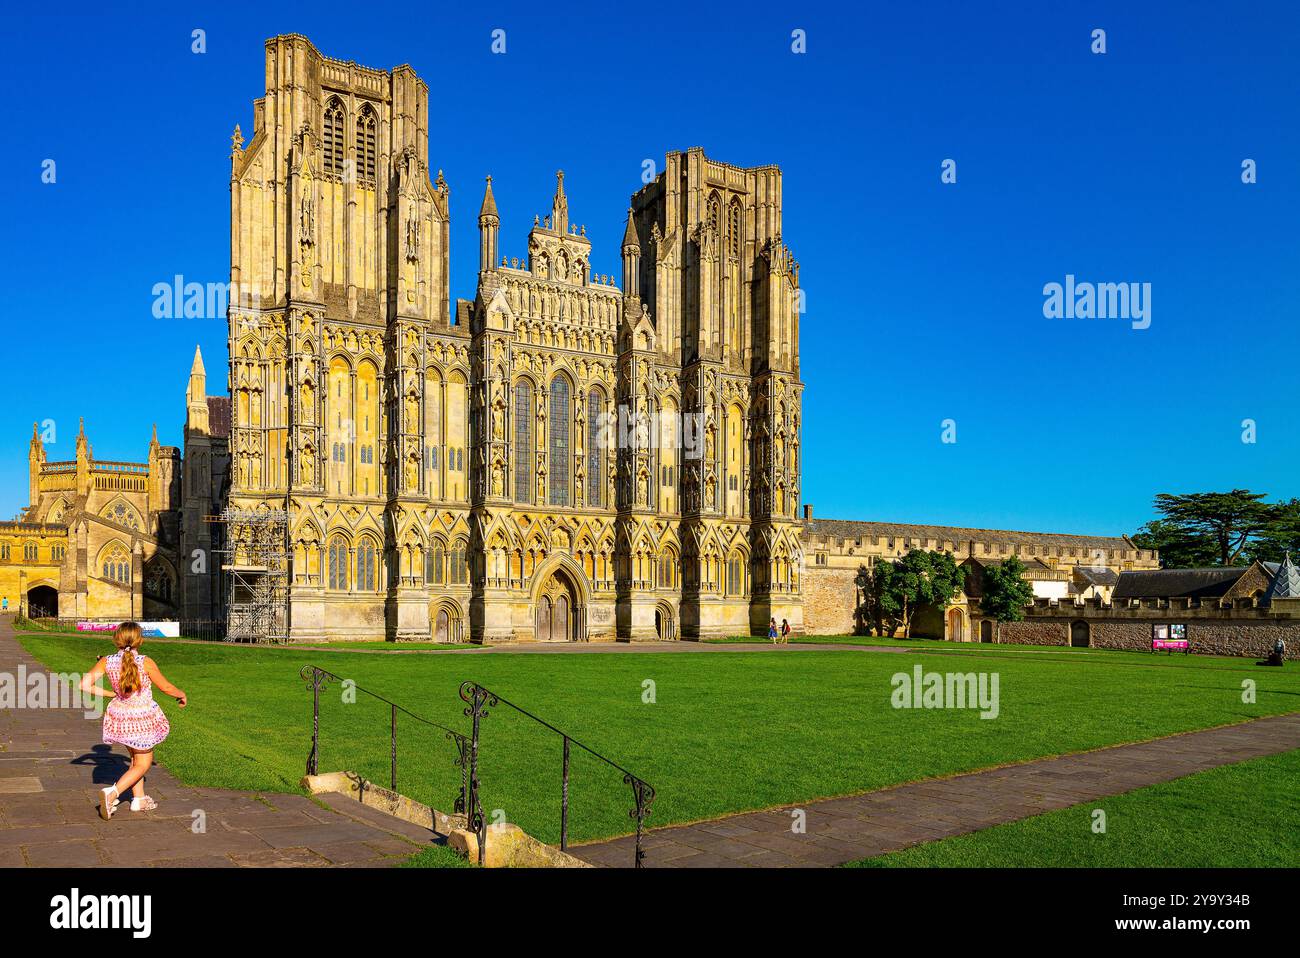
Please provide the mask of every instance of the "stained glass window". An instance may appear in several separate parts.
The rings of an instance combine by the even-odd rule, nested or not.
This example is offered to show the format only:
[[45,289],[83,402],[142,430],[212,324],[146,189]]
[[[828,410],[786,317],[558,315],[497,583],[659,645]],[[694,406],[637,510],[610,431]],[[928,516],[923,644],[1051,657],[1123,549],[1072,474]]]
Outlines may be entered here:
[[589,393],[588,400],[587,433],[587,505],[599,508],[602,504],[604,482],[603,468],[604,456],[601,447],[601,417],[603,413],[602,396],[594,387]]
[[515,501],[522,503],[532,503],[532,452],[533,442],[532,433],[533,411],[532,386],[527,380],[521,380],[515,385],[514,406],[514,461]]
[[558,376],[552,383],[550,391],[550,440],[549,445],[550,505],[565,506],[569,505],[569,478],[570,464],[569,445],[570,395],[568,381]]

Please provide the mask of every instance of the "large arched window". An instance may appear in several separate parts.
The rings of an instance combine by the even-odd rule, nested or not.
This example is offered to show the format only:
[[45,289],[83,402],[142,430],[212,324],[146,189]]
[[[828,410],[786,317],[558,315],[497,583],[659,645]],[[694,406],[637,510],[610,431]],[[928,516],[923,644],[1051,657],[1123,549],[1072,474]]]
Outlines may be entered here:
[[361,541],[357,554],[357,589],[364,591],[377,591],[378,587],[377,583],[376,548],[373,540],[364,537]]
[[120,543],[114,542],[101,552],[100,565],[103,578],[123,584],[129,584],[131,580],[131,558],[125,547]]
[[733,552],[727,561],[725,591],[726,595],[743,595],[746,591],[746,561],[741,553]]
[[444,551],[442,543],[436,542],[427,554],[426,569],[426,581],[433,584],[442,584],[444,580]]
[[344,132],[344,113],[341,101],[337,98],[332,98],[325,107],[322,139],[324,171],[328,173],[341,173],[344,168],[345,145]]
[[464,540],[453,544],[449,557],[449,578],[450,584],[457,584],[461,585],[468,584],[467,547]]
[[373,110],[368,104],[362,108],[357,118],[355,136],[355,161],[357,165],[357,175],[366,180],[374,182],[376,166],[376,118]]
[[533,394],[531,382],[521,379],[515,386],[514,403],[514,459],[515,501],[522,503],[532,503],[533,470],[532,465],[533,443]]
[[339,535],[330,540],[328,552],[328,583],[330,589],[343,590],[348,589],[348,549],[347,542]]
[[602,432],[603,401],[600,391],[593,387],[588,396],[587,435],[587,506],[599,508],[602,504],[605,477],[603,468],[604,458],[603,444],[607,439]]
[[557,376],[552,382],[550,392],[549,424],[550,428],[548,461],[549,467],[549,501],[551,505],[568,506],[570,499],[570,489],[569,476],[571,468],[570,455],[570,391],[568,381],[561,376]]

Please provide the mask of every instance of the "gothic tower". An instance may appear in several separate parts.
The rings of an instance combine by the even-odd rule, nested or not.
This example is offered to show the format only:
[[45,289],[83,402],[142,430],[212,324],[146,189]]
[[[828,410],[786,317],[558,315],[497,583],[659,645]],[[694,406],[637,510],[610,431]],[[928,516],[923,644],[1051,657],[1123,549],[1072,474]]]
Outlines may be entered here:
[[[255,102],[253,136],[245,147],[237,127],[232,154],[230,331],[231,449],[231,507],[238,510],[287,513],[287,637],[336,636],[427,637],[434,609],[430,545],[465,533],[468,492],[460,456],[465,442],[465,336],[449,319],[448,187],[440,175],[432,182],[428,170],[429,89],[408,65],[382,71],[324,57],[304,37],[287,34],[266,43],[266,95]],[[232,539],[248,538],[251,528],[231,529]],[[258,557],[236,555],[234,559],[254,568]]]

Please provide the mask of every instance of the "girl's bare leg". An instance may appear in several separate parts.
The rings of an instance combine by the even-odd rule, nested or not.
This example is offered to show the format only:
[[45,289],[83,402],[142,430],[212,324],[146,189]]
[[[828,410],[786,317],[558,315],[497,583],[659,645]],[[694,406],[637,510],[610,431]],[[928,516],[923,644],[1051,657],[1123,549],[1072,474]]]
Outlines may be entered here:
[[143,795],[143,778],[152,763],[152,751],[141,751],[131,750],[132,761],[128,769],[118,781],[115,786],[119,795],[125,793],[129,788],[137,797]]

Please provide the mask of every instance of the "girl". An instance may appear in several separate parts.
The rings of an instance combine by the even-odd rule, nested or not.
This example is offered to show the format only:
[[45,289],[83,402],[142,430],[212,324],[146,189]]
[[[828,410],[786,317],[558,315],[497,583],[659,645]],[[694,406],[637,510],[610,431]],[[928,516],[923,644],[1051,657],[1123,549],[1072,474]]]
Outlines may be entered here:
[[[144,792],[144,777],[152,764],[154,748],[166,738],[170,730],[168,720],[158,704],[153,701],[152,688],[155,684],[184,708],[187,700],[184,692],[169,682],[160,672],[154,662],[139,652],[143,637],[140,625],[135,622],[123,622],[114,632],[114,642],[119,651],[98,661],[82,680],[80,686],[82,692],[110,698],[103,720],[103,742],[124,745],[131,754],[131,764],[115,785],[102,789],[99,808],[100,816],[108,820],[119,803],[119,795],[130,788],[133,796],[130,805],[132,812],[156,809],[158,804]],[[112,687],[111,691],[101,688],[98,683],[106,672]]]
[[771,617],[769,626],[768,635],[769,640],[775,645],[778,641],[778,634],[775,619]]
[[781,628],[781,644],[788,644],[789,641],[788,637],[791,631],[788,620],[783,618]]

